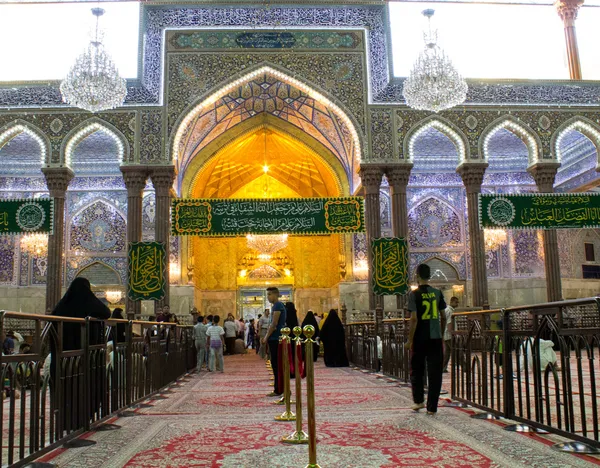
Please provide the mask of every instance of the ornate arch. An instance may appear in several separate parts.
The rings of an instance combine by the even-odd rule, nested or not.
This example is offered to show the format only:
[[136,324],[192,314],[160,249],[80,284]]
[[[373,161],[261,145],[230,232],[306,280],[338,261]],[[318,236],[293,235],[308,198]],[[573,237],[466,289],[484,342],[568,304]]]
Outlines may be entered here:
[[86,120],[71,130],[65,137],[61,146],[61,156],[60,160],[62,164],[71,167],[71,156],[77,145],[90,135],[98,131],[102,131],[111,136],[115,141],[118,147],[119,153],[118,159],[120,164],[129,160],[130,147],[126,137],[116,127],[104,120],[97,117],[93,117]]
[[[453,270],[456,276],[456,278],[451,278],[453,279],[460,280],[462,279],[460,275],[460,273],[458,269],[453,263],[446,259],[440,257],[436,255],[432,255],[432,256],[420,262],[422,264],[428,264],[433,261],[437,261],[442,263],[446,265],[452,270]],[[416,267],[415,269],[415,275],[416,273]],[[451,281],[451,279],[447,278],[447,279]]]
[[[68,219],[65,232],[68,252],[72,251],[78,247],[90,252],[102,252],[116,249],[121,252],[126,251],[126,240],[127,216],[119,208],[109,201],[101,197],[91,200],[76,211]],[[96,205],[103,205],[106,211],[115,214],[112,222],[108,221],[95,213],[93,216],[85,213]],[[95,238],[93,231],[97,226],[102,233],[100,238]],[[89,221],[83,224],[74,224],[74,220],[79,220],[79,218]],[[104,235],[109,235],[114,241],[107,244]]]
[[119,280],[119,285],[123,285],[122,275],[114,268],[106,263],[99,260],[92,260],[91,262],[80,268],[75,272],[74,278],[78,277],[86,270],[94,266],[94,265],[98,265],[108,269],[112,271],[117,279]]
[[194,123],[194,119],[205,109],[236,89],[263,75],[268,75],[278,81],[284,83],[301,92],[330,110],[336,118],[336,125],[344,124],[350,134],[353,144],[352,148],[351,161],[357,170],[365,146],[365,137],[360,132],[360,127],[351,114],[345,109],[344,105],[313,84],[308,84],[296,78],[292,77],[290,73],[271,64],[263,64],[248,72],[246,70],[235,75],[229,80],[205,94],[198,100],[187,107],[177,121],[171,134],[167,150],[168,158],[174,161],[176,165],[181,158],[181,145],[183,137]]
[[553,134],[551,141],[551,149],[553,152],[553,159],[561,163],[562,157],[560,150],[560,144],[562,139],[569,131],[574,130],[582,134],[589,139],[596,148],[597,158],[597,166],[600,167],[600,127],[588,118],[581,116],[576,116],[564,122]]
[[40,146],[41,159],[40,163],[40,167],[50,164],[51,152],[51,146],[50,141],[46,134],[38,127],[30,123],[20,119],[16,119],[0,129],[0,149],[9,141],[21,133],[25,133],[35,139]]
[[422,120],[410,129],[406,135],[403,142],[403,152],[409,162],[414,162],[414,145],[417,138],[424,132],[430,128],[434,128],[442,133],[450,139],[455,145],[458,155],[457,167],[461,163],[470,160],[470,151],[467,137],[458,127],[448,120],[438,116],[431,116]]
[[347,195],[351,193],[348,181],[353,174],[347,174],[335,154],[311,136],[302,137],[302,131],[291,124],[268,114],[261,116],[256,116],[239,124],[233,129],[226,130],[200,151],[185,169],[178,174],[178,193],[182,196],[188,196],[198,176],[202,170],[217,153],[245,134],[249,134],[262,127],[271,127],[293,139],[299,140],[315,153],[320,156],[331,170],[337,182],[341,195]]
[[69,221],[74,218],[93,205],[99,202],[104,204],[108,206],[109,208],[114,209],[125,222],[127,221],[127,216],[125,212],[124,212],[110,201],[103,197],[99,197],[88,201],[87,203],[76,210],[73,214],[69,216]]
[[478,149],[483,161],[488,163],[488,146],[490,138],[500,129],[505,129],[511,132],[520,138],[528,149],[528,164],[532,165],[542,160],[542,144],[540,139],[536,132],[523,122],[510,115],[504,115],[490,123],[484,130],[480,136],[478,144]]

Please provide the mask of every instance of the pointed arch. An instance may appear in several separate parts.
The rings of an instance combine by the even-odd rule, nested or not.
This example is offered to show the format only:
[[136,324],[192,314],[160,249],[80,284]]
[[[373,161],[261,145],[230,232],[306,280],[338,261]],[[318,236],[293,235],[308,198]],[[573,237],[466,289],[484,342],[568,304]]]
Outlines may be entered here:
[[[434,255],[419,263],[427,264],[431,267],[432,275],[432,280],[435,281],[435,272],[439,270],[443,276],[442,277],[447,281],[457,280],[461,280],[461,277],[458,268],[454,265],[448,260],[435,255]],[[452,273],[450,275],[445,272]],[[436,268],[438,266],[441,268]],[[416,274],[416,267],[415,272]]]
[[119,281],[116,283],[94,283],[92,279],[87,278],[93,285],[100,284],[102,285],[107,284],[116,284],[120,285],[123,284],[122,277],[120,273],[116,269],[109,265],[101,261],[97,260],[94,260],[82,267],[75,273],[74,277],[76,278],[83,274],[87,270],[89,270],[95,266],[97,266],[109,271],[114,274],[114,279],[117,279]]
[[562,155],[560,149],[561,142],[565,135],[569,133],[569,131],[574,130],[580,133],[589,139],[596,148],[597,160],[597,167],[600,167],[600,128],[597,124],[583,116],[575,116],[562,124],[554,133],[551,140],[551,148],[553,152],[553,159],[559,162],[562,162]]
[[122,211],[119,207],[115,206],[111,201],[103,197],[98,197],[90,200],[82,206],[76,210],[73,214],[69,216],[69,220],[71,220],[95,204],[99,202],[104,204],[108,206],[109,208],[114,209],[123,220],[127,223],[127,217],[126,213]]
[[72,163],[71,158],[74,151],[78,144],[86,138],[97,131],[101,131],[111,136],[117,145],[119,153],[118,159],[121,164],[129,159],[130,148],[127,140],[121,131],[106,121],[97,117],[92,117],[79,124],[67,134],[61,146],[61,163],[72,168]]
[[40,161],[40,167],[50,164],[50,141],[46,134],[38,127],[21,119],[17,119],[0,128],[0,149],[7,143],[21,133],[25,133],[30,136],[39,144],[41,156]]
[[406,135],[403,142],[403,152],[409,162],[413,162],[414,158],[414,145],[416,140],[419,136],[430,128],[434,128],[442,133],[450,139],[454,144],[456,148],[458,156],[457,166],[470,159],[470,151],[466,135],[457,127],[451,122],[439,116],[430,116],[417,123]]
[[542,160],[542,144],[540,139],[536,132],[532,130],[529,126],[511,115],[504,115],[490,123],[484,130],[479,138],[478,147],[479,152],[484,162],[488,162],[488,145],[491,137],[500,129],[505,129],[511,132],[520,138],[528,149],[528,164],[530,166]]
[[459,211],[448,201],[434,194],[425,194],[422,198],[418,199],[408,211],[409,215],[416,209],[421,205],[425,203],[430,200],[433,200],[439,202],[451,211],[460,219],[461,219]]
[[235,89],[255,79],[261,75],[268,75],[301,91],[331,110],[338,120],[346,126],[351,135],[353,143],[352,159],[357,167],[360,162],[363,150],[366,146],[364,143],[365,139],[360,130],[360,126],[349,112],[345,109],[344,105],[313,84],[308,84],[294,77],[287,71],[281,69],[275,65],[262,63],[253,70],[240,72],[224,83],[205,94],[198,100],[188,106],[182,113],[177,121],[171,134],[167,151],[169,159],[176,163],[180,158],[180,145],[183,137],[197,116],[205,109]]

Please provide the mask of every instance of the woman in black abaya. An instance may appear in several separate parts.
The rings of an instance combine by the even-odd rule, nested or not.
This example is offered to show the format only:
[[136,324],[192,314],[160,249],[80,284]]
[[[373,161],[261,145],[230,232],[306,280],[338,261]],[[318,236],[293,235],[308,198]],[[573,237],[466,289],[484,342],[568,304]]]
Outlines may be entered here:
[[292,332],[294,327],[298,326],[299,323],[297,315],[297,311],[293,302],[285,302],[286,314],[286,326],[290,328],[290,334],[292,337],[294,336]]
[[[91,290],[91,285],[88,279],[79,276],[72,282],[67,291],[51,314],[57,316],[85,319],[87,317],[104,320],[110,318],[110,309],[100,301]],[[78,371],[74,370],[75,376],[60,375],[64,386],[62,390],[63,400],[63,411],[62,429],[68,432],[79,429],[86,418],[91,418],[92,414],[86,415],[77,414],[76,409],[80,407],[77,398],[84,398],[79,393]],[[63,322],[63,338],[62,343],[64,351],[81,350],[83,345],[81,337],[85,325],[75,322]],[[104,322],[90,322],[89,345],[103,344]],[[96,387],[98,383],[93,374],[90,379],[92,383],[91,410],[99,413],[102,389]],[[56,389],[57,381],[56,366],[60,364],[55,341],[51,339],[51,370],[52,386]],[[55,321],[57,335],[59,330],[59,323]],[[67,369],[71,366],[65,365],[61,369]],[[101,355],[101,361],[105,363],[105,358]],[[104,372],[102,366],[99,371]],[[95,368],[92,362],[90,367]]]
[[336,310],[332,309],[329,313],[320,332],[320,338],[324,346],[324,359],[326,367],[347,367],[349,364],[346,353],[345,333],[343,325]]
[[[312,339],[317,342],[313,344],[313,359],[316,363],[319,353],[319,345],[318,341],[320,334],[320,330],[314,315],[313,311],[309,310],[306,315],[302,323],[302,330],[307,325],[311,325],[315,328],[315,332]],[[303,359],[305,359],[305,344],[302,344]],[[302,336],[303,340],[307,338],[306,337],[303,332]]]

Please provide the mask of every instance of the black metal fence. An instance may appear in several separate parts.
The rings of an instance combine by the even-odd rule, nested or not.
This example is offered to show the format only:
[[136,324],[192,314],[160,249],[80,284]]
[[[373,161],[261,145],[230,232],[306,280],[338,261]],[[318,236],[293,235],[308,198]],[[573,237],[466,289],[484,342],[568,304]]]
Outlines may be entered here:
[[491,311],[454,314],[452,377],[452,397],[490,412],[528,425],[600,447],[596,378],[600,371],[600,314],[599,299],[592,298]]
[[[451,380],[452,398],[496,415],[576,440],[600,447],[597,378],[600,374],[600,298],[584,299],[497,310],[457,312],[453,316]],[[404,347],[408,337],[409,323],[408,318],[384,319],[385,313],[379,309],[372,312],[375,321],[348,323],[345,328],[349,361],[354,365],[375,371],[381,369],[387,375],[408,382],[410,375],[410,351]],[[381,341],[380,359],[378,361],[378,341]]]
[[[195,366],[196,355],[193,338],[193,327],[177,325],[173,323],[118,320],[102,321],[0,311],[0,334],[4,339],[8,319],[29,323],[32,331],[30,352],[0,356],[2,390],[0,432],[2,443],[0,454],[0,466],[23,466],[31,460],[90,429],[118,411],[146,398],[177,379]],[[79,349],[64,349],[65,327],[68,334],[78,333]]]

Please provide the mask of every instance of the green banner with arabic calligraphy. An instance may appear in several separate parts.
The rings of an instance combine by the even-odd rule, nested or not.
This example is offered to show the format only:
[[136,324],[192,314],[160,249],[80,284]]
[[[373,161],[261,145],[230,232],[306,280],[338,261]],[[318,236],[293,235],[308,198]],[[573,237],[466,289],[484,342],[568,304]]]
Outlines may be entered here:
[[546,194],[532,193],[515,195],[501,194],[480,194],[479,199],[479,215],[481,227],[487,229],[550,229],[573,228],[600,228],[600,194],[578,193],[556,194]]
[[346,197],[344,198],[305,198],[283,199],[174,199],[172,205],[172,234],[176,236],[181,235],[192,235],[217,237],[230,236],[240,236],[248,234],[266,234],[312,235],[341,233],[364,232],[364,212],[363,197]]
[[374,293],[378,295],[403,295],[408,292],[409,284],[409,263],[408,246],[405,238],[379,238],[372,241],[373,261],[373,285]]
[[167,285],[166,272],[166,252],[164,244],[159,242],[137,242],[129,244],[128,257],[128,297],[132,300],[160,300],[164,298]]
[[53,233],[53,217],[54,201],[51,199],[16,199],[6,200],[0,200],[0,235],[17,235],[31,233]]

